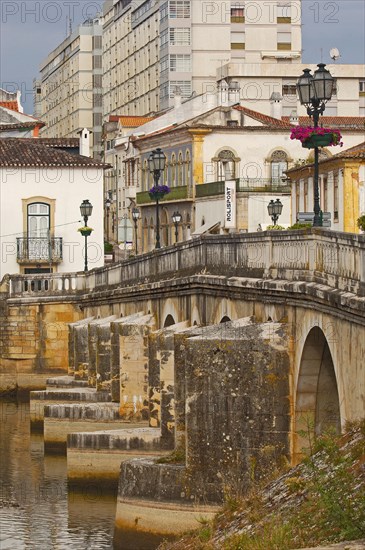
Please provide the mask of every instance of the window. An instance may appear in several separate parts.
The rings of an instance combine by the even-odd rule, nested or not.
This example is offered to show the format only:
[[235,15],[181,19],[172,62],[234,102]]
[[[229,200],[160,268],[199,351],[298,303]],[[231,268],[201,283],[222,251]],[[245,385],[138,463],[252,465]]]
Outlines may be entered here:
[[339,219],[339,211],[338,213],[339,207],[339,182],[338,173],[334,175],[333,183],[334,197],[334,221],[338,221]]
[[190,0],[170,0],[169,3],[169,17],[172,18],[191,18]]
[[177,87],[178,88],[180,89],[181,95],[183,98],[187,98],[191,96],[192,90],[192,85],[191,81],[182,81],[178,80],[180,81],[170,81],[170,91],[169,96],[173,98]]
[[160,36],[160,47],[162,47],[166,45],[167,44],[169,40],[168,29],[167,29],[163,31]]
[[186,185],[190,186],[191,174],[190,156],[190,152],[191,151],[187,150],[185,156],[185,169],[184,180]]
[[217,170],[217,177],[218,181],[222,181],[234,179],[236,171],[235,160],[235,154],[230,150],[223,150],[218,153]]
[[231,7],[231,23],[244,23],[245,21],[244,6],[238,4],[235,6]]
[[28,250],[28,259],[49,259],[49,248],[50,212],[50,205],[43,203],[30,203],[27,208],[27,228]]
[[175,72],[191,72],[191,58],[190,54],[171,54],[170,57],[170,71]]
[[361,96],[365,96],[365,80],[360,80],[359,83],[359,95]]
[[277,49],[280,50],[291,50],[291,33],[289,32],[278,32],[277,35]]
[[288,165],[287,155],[284,151],[279,150],[272,152],[271,159],[271,175],[272,183],[278,185],[282,184],[281,178],[283,174],[287,169]]
[[176,157],[174,153],[171,156],[171,186],[174,187],[176,186]]
[[161,73],[167,70],[169,66],[169,56],[167,55],[163,57],[160,62],[160,67]]
[[308,181],[307,179],[304,183],[304,211],[307,212],[308,202]]
[[328,180],[327,176],[324,176],[323,179],[323,206],[322,204],[323,210],[324,212],[328,212]]
[[178,182],[178,186],[182,186],[183,184],[183,159],[181,151],[178,156],[178,173],[177,178]]
[[244,31],[239,33],[231,33],[231,49],[245,49],[245,35]]
[[170,28],[170,41],[171,45],[176,46],[190,45],[191,35],[191,33],[190,28]]
[[282,89],[282,96],[296,96],[296,84],[283,84]]
[[287,4],[279,4],[277,7],[277,23],[291,23],[291,8],[290,3],[285,3]]
[[168,1],[161,6],[160,13],[160,17],[161,21],[162,21],[168,17]]

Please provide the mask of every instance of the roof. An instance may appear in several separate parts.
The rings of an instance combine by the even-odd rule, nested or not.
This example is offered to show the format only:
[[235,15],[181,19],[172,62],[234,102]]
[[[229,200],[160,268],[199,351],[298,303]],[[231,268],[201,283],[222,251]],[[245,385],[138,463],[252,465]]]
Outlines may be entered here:
[[[58,148],[79,148],[79,138],[56,138],[36,137],[38,138],[31,138],[34,139],[36,144],[40,144],[47,147]],[[25,139],[24,137],[19,139]]]
[[45,123],[38,119],[30,115],[25,114],[18,111],[12,110],[4,106],[0,105],[0,129],[20,128],[37,127],[35,126],[41,127],[45,126]]
[[[354,160],[365,161],[365,141],[361,143],[347,149],[327,158],[319,160],[319,165],[322,166],[331,162],[341,160]],[[293,168],[286,170],[287,174],[298,171],[314,166],[314,163],[309,163],[301,166]]]
[[238,111],[242,112],[251,118],[260,122],[266,126],[283,128],[285,129],[289,129],[293,126],[289,122],[289,121],[289,117],[285,117],[288,121],[284,120],[277,119],[268,115],[252,110],[240,105],[233,107]]
[[18,104],[18,102],[16,101],[0,101],[0,106],[13,111],[19,111]]
[[88,157],[77,155],[42,144],[33,139],[4,138],[0,140],[0,167],[86,167],[109,168],[109,165]]
[[[365,130],[365,117],[333,116],[320,116],[320,126],[326,127],[330,127],[344,129]],[[306,116],[299,116],[299,125],[304,126],[313,126],[313,122],[312,119]],[[290,122],[290,117],[282,117],[282,120],[287,123],[292,127],[293,126]]]
[[109,122],[120,122],[120,124],[124,127],[135,128],[140,126],[155,119],[157,117],[139,116],[133,116],[121,115],[123,116],[115,115],[110,115],[109,118]]

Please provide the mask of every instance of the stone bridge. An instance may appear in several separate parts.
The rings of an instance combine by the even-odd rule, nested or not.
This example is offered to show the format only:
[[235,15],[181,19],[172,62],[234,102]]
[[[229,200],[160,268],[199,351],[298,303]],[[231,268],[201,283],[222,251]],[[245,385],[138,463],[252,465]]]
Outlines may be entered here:
[[[346,422],[363,417],[365,408],[365,237],[316,229],[292,231],[205,236],[89,272],[32,276],[14,275],[4,278],[0,287],[1,353],[1,390],[27,390],[43,388],[48,377],[68,373],[98,392],[106,392],[111,403],[117,403],[119,417],[130,422],[145,421],[150,428],[160,428],[162,448],[185,447],[190,487],[203,483],[202,498],[215,500],[217,479],[221,484],[244,469],[246,480],[260,475],[269,462],[286,457],[295,462],[305,443],[299,435],[303,428],[310,434],[331,427],[339,431]],[[50,409],[48,417],[59,414]],[[155,478],[151,469],[148,478]]]

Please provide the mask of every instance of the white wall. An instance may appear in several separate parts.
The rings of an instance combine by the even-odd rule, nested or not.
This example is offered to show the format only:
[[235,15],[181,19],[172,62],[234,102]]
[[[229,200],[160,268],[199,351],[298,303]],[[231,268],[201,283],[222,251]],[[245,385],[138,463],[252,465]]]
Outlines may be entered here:
[[94,168],[0,168],[0,281],[6,273],[19,273],[20,269],[16,256],[16,237],[24,237],[23,217],[22,200],[37,196],[55,200],[55,222],[54,237],[63,237],[63,261],[54,269],[59,272],[82,271],[84,267],[84,237],[76,230],[84,225],[79,208],[84,199],[88,199],[95,208],[87,224],[95,230],[88,239],[88,256],[89,270],[103,265],[104,261],[103,240],[103,170]]

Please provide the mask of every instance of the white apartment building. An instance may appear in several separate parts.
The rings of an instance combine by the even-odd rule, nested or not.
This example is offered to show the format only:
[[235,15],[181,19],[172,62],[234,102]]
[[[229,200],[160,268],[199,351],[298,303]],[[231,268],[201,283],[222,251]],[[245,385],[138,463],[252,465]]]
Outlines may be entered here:
[[[40,67],[40,79],[35,81],[35,96],[37,100],[37,112],[46,125],[42,133],[42,137],[77,137],[79,132],[84,128],[92,129],[91,144],[91,152],[96,156],[101,153],[102,118],[103,114],[102,101],[102,29],[101,19],[87,20],[71,33],[58,47],[49,54]],[[39,96],[41,105],[39,109]]]
[[180,89],[183,99],[214,88],[219,74],[227,63],[236,62],[250,63],[250,81],[260,74],[260,65],[270,66],[270,73],[274,75],[278,64],[297,65],[293,72],[300,73],[298,66],[301,61],[301,21],[300,0],[270,0],[261,3],[227,0],[218,0],[211,2],[204,0],[147,0],[135,3],[130,0],[114,0],[112,7],[110,1],[105,3],[103,43],[104,95],[104,114],[130,114],[145,115],[171,107],[176,88]]

